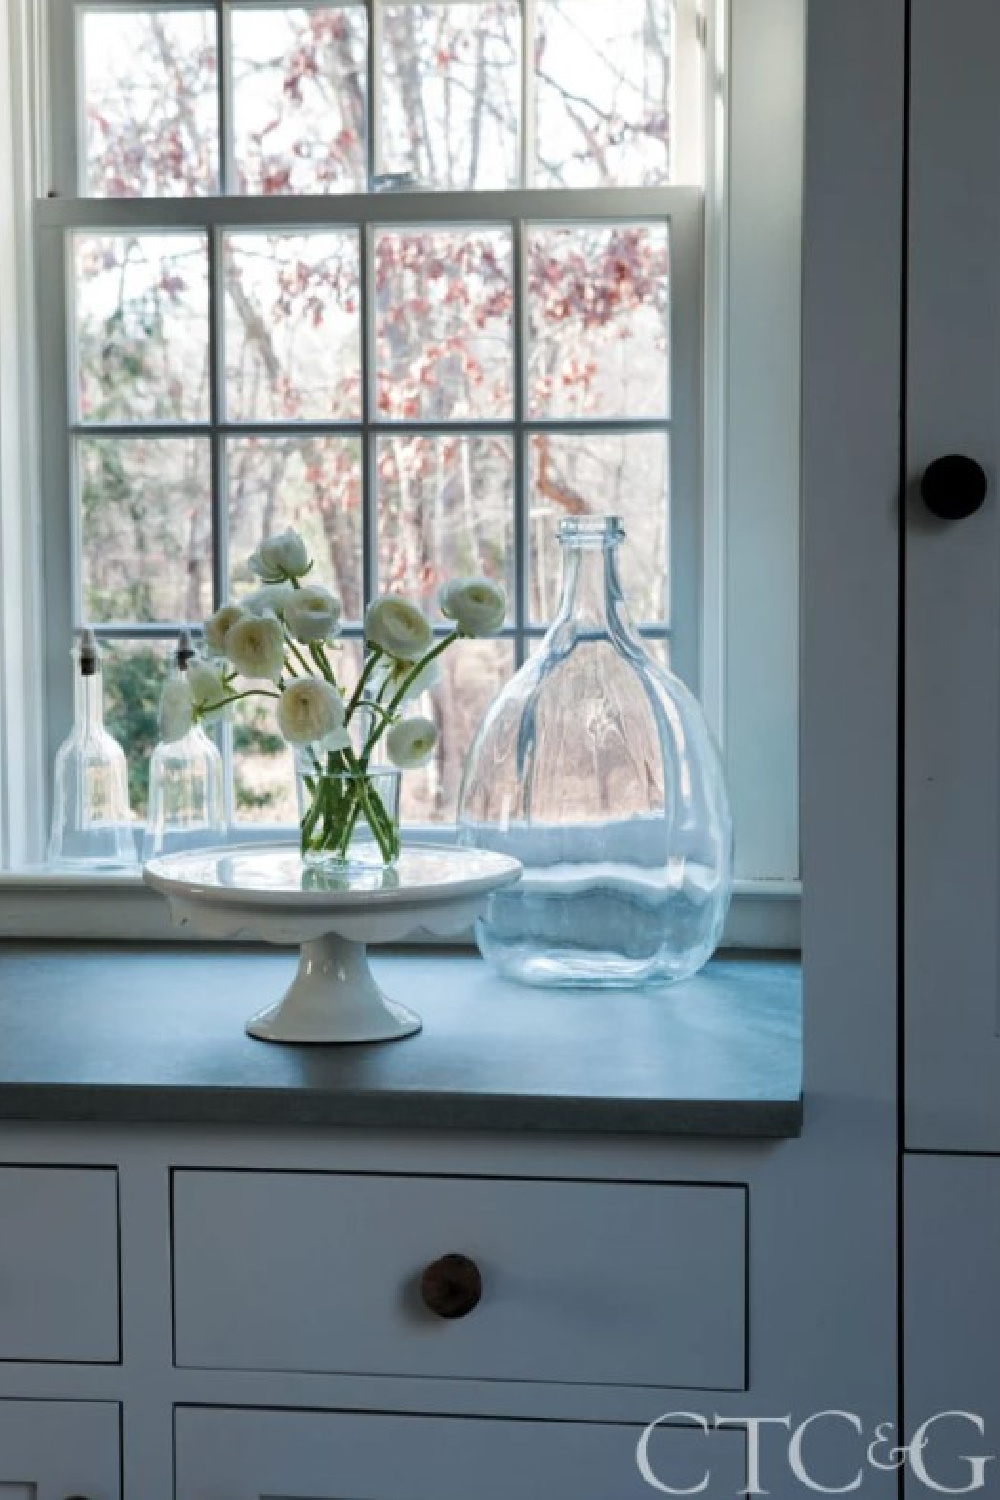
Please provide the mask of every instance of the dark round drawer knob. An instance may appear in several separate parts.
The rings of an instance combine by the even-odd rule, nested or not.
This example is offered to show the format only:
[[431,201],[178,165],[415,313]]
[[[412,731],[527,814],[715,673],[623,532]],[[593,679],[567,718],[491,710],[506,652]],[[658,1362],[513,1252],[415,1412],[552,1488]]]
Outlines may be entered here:
[[928,509],[937,517],[944,520],[960,520],[969,517],[981,508],[987,495],[988,481],[986,473],[978,462],[965,456],[954,454],[935,459],[924,472],[920,486],[922,498]]
[[464,1317],[476,1307],[482,1296],[482,1279],[479,1269],[473,1260],[461,1254],[447,1254],[428,1265],[421,1276],[421,1296],[426,1307],[437,1316],[448,1319]]

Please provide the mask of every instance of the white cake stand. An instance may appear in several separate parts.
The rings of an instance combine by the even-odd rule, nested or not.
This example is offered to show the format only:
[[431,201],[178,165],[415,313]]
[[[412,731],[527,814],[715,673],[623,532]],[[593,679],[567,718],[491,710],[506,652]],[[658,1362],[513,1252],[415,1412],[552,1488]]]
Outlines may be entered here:
[[259,1039],[300,1043],[354,1043],[398,1039],[421,1030],[421,1018],[383,993],[369,970],[365,944],[398,941],[420,932],[449,937],[469,928],[491,892],[519,880],[521,867],[516,859],[483,850],[413,845],[406,848],[390,870],[349,868],[342,872],[305,867],[295,845],[269,845],[235,849],[208,849],[157,857],[144,866],[144,881],[168,898],[174,925],[187,926],[205,938],[243,938],[301,946],[298,972],[282,999],[247,1022],[246,1032]]

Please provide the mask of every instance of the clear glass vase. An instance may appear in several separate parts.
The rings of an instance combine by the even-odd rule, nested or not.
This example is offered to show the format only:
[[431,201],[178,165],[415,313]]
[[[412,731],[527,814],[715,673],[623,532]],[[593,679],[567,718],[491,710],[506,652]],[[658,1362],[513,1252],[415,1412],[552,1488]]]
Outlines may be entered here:
[[104,727],[100,649],[93,632],[87,628],[74,649],[74,724],[71,732],[59,748],[55,759],[51,826],[46,861],[53,867],[94,871],[128,869],[136,864],[136,842],[129,801],[127,763],[122,746]]
[[492,896],[476,930],[481,952],[501,973],[532,984],[614,986],[684,979],[704,965],[720,939],[731,895],[733,830],[719,755],[699,704],[682,682],[651,659],[631,625],[618,579],[617,553],[625,531],[616,517],[582,517],[563,521],[558,533],[564,556],[564,585],[559,613],[538,651],[518,672],[489,709],[476,735],[466,765],[459,801],[459,842],[513,854],[525,865],[521,884]]
[[344,768],[342,755],[314,748],[298,752],[296,761],[301,853],[305,864],[313,866],[367,869],[393,867],[400,853],[400,770],[380,765],[361,770]]

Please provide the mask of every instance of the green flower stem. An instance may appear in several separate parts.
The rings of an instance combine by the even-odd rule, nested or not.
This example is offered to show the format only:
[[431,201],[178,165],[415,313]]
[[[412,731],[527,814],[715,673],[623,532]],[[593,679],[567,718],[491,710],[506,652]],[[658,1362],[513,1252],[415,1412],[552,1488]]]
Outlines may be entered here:
[[307,676],[312,676],[312,669],[301,650],[299,646],[288,634],[286,629],[286,645],[290,654]]
[[375,699],[369,698],[362,698],[357,705],[357,708],[372,713],[378,714],[386,725],[391,722],[391,717],[387,709],[379,702]]
[[346,817],[342,817],[342,825],[337,834],[337,848],[342,857],[346,857],[357,823],[362,811],[360,797],[356,792],[354,796],[349,793],[346,798],[341,798],[341,808],[344,802],[350,803]]
[[390,715],[395,714],[413,683],[425,669],[451,645],[461,637],[457,628],[444,637],[420,659],[414,663],[389,701],[386,711]]
[[359,784],[360,795],[365,805],[366,818],[378,843],[384,862],[389,863],[399,855],[399,835],[397,827],[389,816],[380,794],[365,778]]
[[318,793],[317,783],[307,778],[305,784],[310,794],[310,802],[303,816],[300,827],[301,845],[303,852],[309,847],[313,831],[323,811],[322,783],[320,780]]
[[371,754],[388,721],[394,717],[411,685],[424,670],[452,644],[460,637],[460,632],[456,629],[443,638],[438,643],[413,665],[384,709],[386,719],[370,733],[361,753],[360,761],[366,769]]
[[[386,819],[381,799],[368,784],[365,778],[361,777],[353,786],[354,799],[345,836],[345,851],[359,819],[363,815],[378,845],[384,863],[389,863],[394,856],[384,832]],[[374,806],[377,800],[378,810]]]
[[318,642],[309,642],[309,653],[327,682],[337,687],[336,678],[324,651]]
[[[343,760],[353,765],[349,785],[351,805],[341,837],[342,850],[345,854],[359,818],[363,814],[379,846],[384,862],[389,863],[399,852],[398,832],[387,812],[380,794],[368,779],[366,771],[357,768],[357,763],[351,752],[339,752]],[[330,774],[344,774],[338,771]]]
[[360,810],[352,796],[353,783],[349,778],[354,774],[348,752],[328,752],[325,785],[331,795],[333,808],[331,837],[335,840],[334,847],[344,858],[354,830]]
[[[301,847],[304,855],[310,852],[325,852],[344,860],[348,859],[351,839],[359,820],[363,817],[370,829],[384,863],[389,864],[398,856],[400,847],[398,827],[388,813],[381,795],[365,776],[344,776],[343,772],[322,773],[316,776],[303,776],[303,782],[310,799],[301,822]],[[339,752],[330,759],[340,758]]]
[[366,795],[371,789],[351,768],[356,765],[353,755],[346,751],[327,752],[325,770],[315,751],[310,747],[309,752],[316,774],[303,776],[303,783],[311,801],[301,819],[301,845],[303,853],[324,851],[343,859],[347,858],[350,842],[360,816],[364,813],[386,864],[395,856],[392,841],[386,839],[385,826],[391,825],[376,793],[374,800]]
[[250,697],[261,696],[277,699],[282,695],[278,692],[264,689],[250,689],[235,694],[208,705],[205,711],[213,713],[234,703]]
[[353,713],[360,703],[366,686],[373,670],[384,654],[381,648],[376,645],[372,645],[365,659],[360,676],[346,708],[345,718],[349,721]]

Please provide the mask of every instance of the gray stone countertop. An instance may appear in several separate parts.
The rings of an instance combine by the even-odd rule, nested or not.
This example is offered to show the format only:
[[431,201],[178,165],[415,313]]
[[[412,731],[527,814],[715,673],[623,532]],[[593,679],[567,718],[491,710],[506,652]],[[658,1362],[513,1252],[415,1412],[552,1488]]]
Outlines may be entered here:
[[375,954],[371,968],[387,992],[424,1016],[424,1031],[403,1041],[342,1047],[281,1045],[248,1039],[242,1027],[249,1016],[278,998],[295,970],[293,952],[236,947],[9,941],[0,943],[0,1120],[328,1126],[784,1138],[801,1133],[801,969],[795,957],[721,957],[696,978],[676,986],[604,991],[528,989],[499,980],[474,953],[423,949]]

